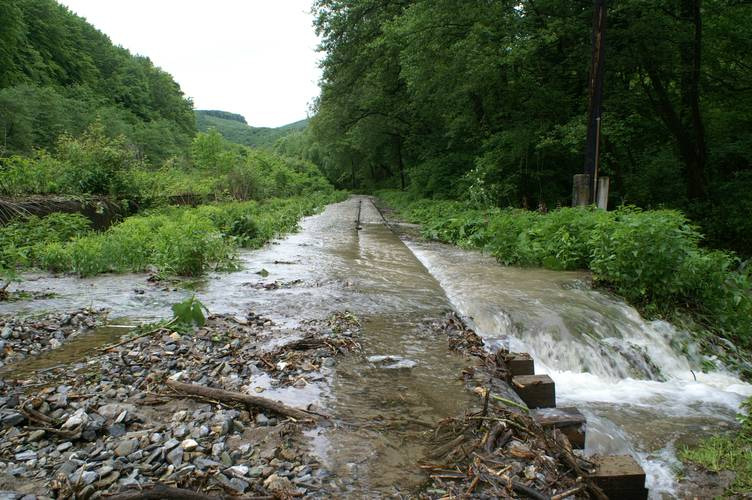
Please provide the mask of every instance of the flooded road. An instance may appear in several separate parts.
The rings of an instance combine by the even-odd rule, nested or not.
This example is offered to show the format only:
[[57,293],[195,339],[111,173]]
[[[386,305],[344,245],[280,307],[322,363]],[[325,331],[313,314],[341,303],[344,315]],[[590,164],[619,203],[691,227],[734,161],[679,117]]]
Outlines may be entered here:
[[[242,315],[251,310],[275,320],[281,341],[297,336],[297,327],[307,319],[324,319],[339,311],[348,310],[361,321],[361,352],[344,357],[335,367],[323,369],[324,377],[301,388],[274,389],[263,378],[253,382],[265,388],[265,395],[296,405],[316,404],[335,417],[336,426],[310,431],[312,446],[333,474],[331,486],[343,495],[384,496],[411,489],[423,479],[415,465],[424,455],[425,431],[443,417],[459,415],[478,402],[458,378],[468,360],[448,349],[445,337],[435,337],[425,322],[441,318],[451,308],[469,319],[488,345],[532,353],[539,373],[548,372],[557,383],[558,405],[578,406],[588,417],[587,452],[632,453],[644,464],[653,497],[676,496],[675,451],[678,446],[732,425],[743,396],[752,393],[752,388],[726,372],[700,373],[701,356],[695,354],[687,335],[662,322],[647,322],[622,301],[590,289],[586,274],[503,267],[483,254],[394,234],[368,197],[353,197],[301,222],[301,231],[257,250],[240,253],[242,272],[212,274],[202,281],[151,284],[143,273],[82,279],[35,275],[21,285],[24,290],[54,294],[54,298],[0,304],[0,314],[23,314],[41,310],[63,311],[88,306],[111,308],[110,317],[133,323],[170,317],[170,305],[194,294],[213,312]],[[120,331],[103,330],[68,343],[61,348],[25,362],[26,369],[39,369],[77,360],[85,348],[114,341]]]

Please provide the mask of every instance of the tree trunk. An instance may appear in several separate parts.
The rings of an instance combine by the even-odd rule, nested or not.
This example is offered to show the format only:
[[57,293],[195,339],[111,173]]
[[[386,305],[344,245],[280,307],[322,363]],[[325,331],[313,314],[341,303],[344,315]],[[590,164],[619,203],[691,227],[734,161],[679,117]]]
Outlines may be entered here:
[[396,136],[396,145],[397,151],[398,167],[400,175],[401,186],[401,190],[404,191],[406,186],[404,168],[404,163],[402,151],[403,138],[400,136]]
[[690,199],[703,198],[706,194],[705,167],[707,152],[704,127],[700,107],[700,78],[702,47],[702,31],[701,0],[682,0],[680,7],[682,17],[692,24],[692,37],[683,43],[681,52],[682,70],[680,82],[682,97],[682,111],[681,121],[688,126],[689,142],[686,146],[685,166],[687,171],[688,195]]

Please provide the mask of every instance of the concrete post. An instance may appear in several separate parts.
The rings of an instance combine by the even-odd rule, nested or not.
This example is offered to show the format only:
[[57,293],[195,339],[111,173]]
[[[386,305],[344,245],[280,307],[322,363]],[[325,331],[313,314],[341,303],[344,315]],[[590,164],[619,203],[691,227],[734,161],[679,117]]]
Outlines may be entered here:
[[590,176],[586,174],[578,174],[574,176],[572,196],[572,206],[574,207],[590,205],[590,193],[591,187]]
[[609,177],[598,177],[597,198],[597,207],[604,210],[608,210],[608,199],[609,193],[610,181]]

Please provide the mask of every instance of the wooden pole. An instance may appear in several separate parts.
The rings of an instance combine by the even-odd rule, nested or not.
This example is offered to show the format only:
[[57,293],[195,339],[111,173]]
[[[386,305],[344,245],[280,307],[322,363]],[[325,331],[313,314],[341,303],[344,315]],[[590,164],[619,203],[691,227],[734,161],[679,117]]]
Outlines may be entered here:
[[[594,0],[594,10],[592,39],[592,54],[589,81],[588,117],[585,156],[584,173],[590,176],[591,182],[595,182],[596,167],[598,160],[599,121],[601,114],[603,91],[604,69],[604,41],[606,18],[606,9],[605,0]],[[595,192],[594,188],[590,194],[589,203],[595,203]]]

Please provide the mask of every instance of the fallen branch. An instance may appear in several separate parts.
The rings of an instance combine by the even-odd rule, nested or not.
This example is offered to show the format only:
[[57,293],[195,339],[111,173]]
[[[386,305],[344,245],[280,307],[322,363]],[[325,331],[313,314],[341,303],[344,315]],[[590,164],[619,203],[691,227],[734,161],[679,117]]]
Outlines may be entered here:
[[147,486],[138,490],[134,489],[103,497],[109,500],[159,500],[163,499],[176,500],[214,500],[226,498],[224,496],[214,495],[210,495],[190,490],[177,488],[168,487],[163,485]]
[[316,421],[325,416],[288,406],[282,403],[257,396],[192,384],[188,384],[170,380],[165,383],[178,393],[194,396],[225,402],[238,402],[272,411],[278,414],[292,418],[296,420],[311,420]]

